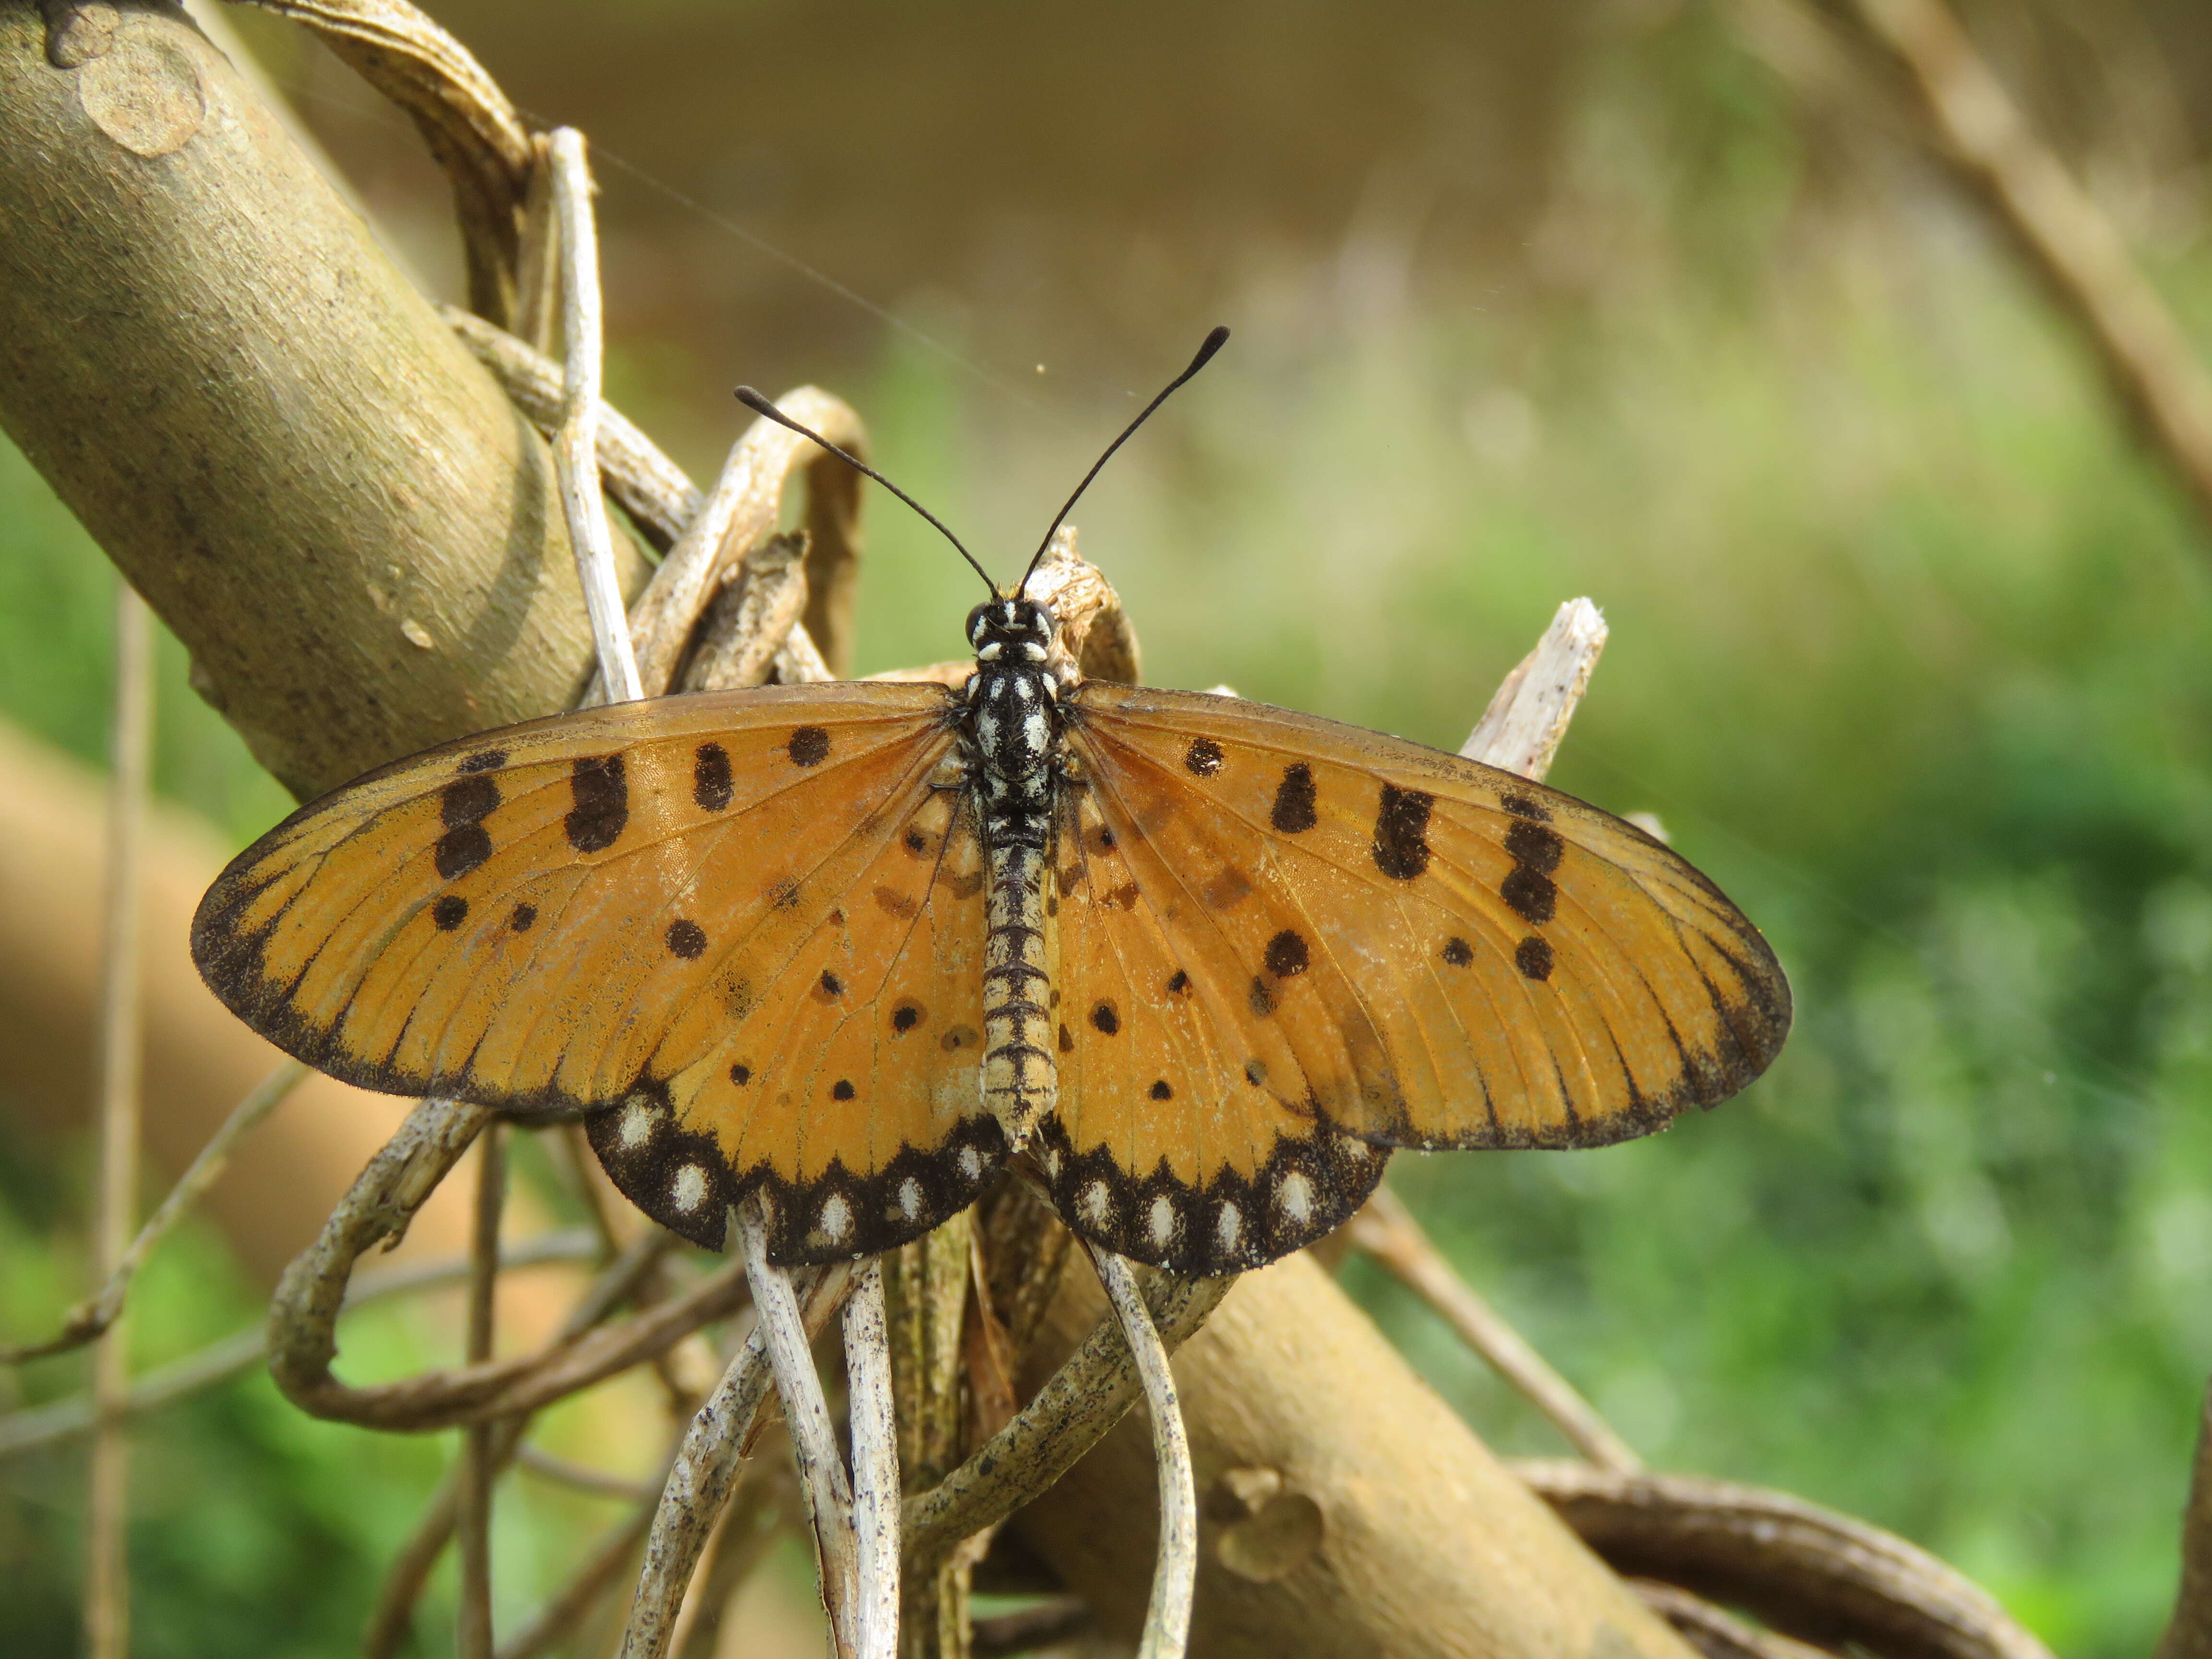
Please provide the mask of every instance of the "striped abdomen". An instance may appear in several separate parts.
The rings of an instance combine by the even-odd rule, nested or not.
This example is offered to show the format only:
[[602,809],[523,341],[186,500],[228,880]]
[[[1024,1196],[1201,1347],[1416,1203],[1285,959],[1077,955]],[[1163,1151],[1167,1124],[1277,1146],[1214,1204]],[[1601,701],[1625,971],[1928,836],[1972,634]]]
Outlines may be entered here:
[[982,1081],[985,1104],[1000,1123],[1011,1144],[1018,1148],[1039,1119],[1057,1103],[1057,1079],[1048,1013],[1051,958],[1044,895],[1048,866],[1047,848],[1019,842],[999,843],[988,848],[988,886],[984,1000],[986,1042]]

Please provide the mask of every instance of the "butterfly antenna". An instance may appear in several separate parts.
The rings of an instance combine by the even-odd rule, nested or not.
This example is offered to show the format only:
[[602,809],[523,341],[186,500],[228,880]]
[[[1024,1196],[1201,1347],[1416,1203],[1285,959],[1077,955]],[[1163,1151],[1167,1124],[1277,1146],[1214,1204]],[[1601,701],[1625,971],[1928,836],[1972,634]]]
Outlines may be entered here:
[[889,490],[942,533],[983,580],[994,596],[998,591],[988,574],[952,531],[920,502],[872,466],[842,447],[782,413],[763,393],[749,386],[740,385],[734,392],[738,401],[754,412],[807,438]]
[[1231,332],[1225,325],[1218,325],[1210,331],[1188,366],[1164,388],[1109,446],[1086,474],[1055,517],[1014,592],[1018,594],[1050,546],[1052,539],[1081,495],[1115,453],[1170,395],[1195,375],[1206,365],[1228,339]]

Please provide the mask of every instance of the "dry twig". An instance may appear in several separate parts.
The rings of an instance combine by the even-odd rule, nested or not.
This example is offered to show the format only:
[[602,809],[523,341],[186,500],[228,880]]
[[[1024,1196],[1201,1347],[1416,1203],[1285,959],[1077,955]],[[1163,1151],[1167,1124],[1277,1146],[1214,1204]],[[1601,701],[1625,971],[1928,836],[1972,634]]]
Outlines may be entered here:
[[1852,0],[1863,27],[1905,68],[1943,154],[2014,240],[2061,305],[2088,338],[2120,403],[2208,517],[2212,517],[2212,378],[2198,361],[2187,333],[2134,262],[2117,228],[2033,129],[1943,0]]
[[[1000,1522],[1050,1487],[1127,1413],[1140,1392],[1140,1381],[1117,1322],[1109,1313],[1016,1417],[936,1487],[905,1501],[904,1548],[908,1573],[923,1571],[963,1540]],[[1160,1274],[1151,1279],[1143,1297],[1164,1349],[1170,1353],[1200,1328],[1235,1281],[1233,1278],[1195,1280]]]
[[1486,1362],[1551,1421],[1575,1448],[1601,1468],[1630,1473],[1644,1467],[1637,1455],[1593,1407],[1505,1320],[1455,1272],[1393,1192],[1380,1188],[1349,1224],[1351,1242],[1419,1297]]
[[860,1659],[894,1659],[897,1650],[900,1601],[900,1474],[892,1376],[881,1260],[874,1259],[859,1267],[844,1314],[851,1461],[851,1520],[855,1547],[854,1644]]
[[[491,1659],[494,1644],[491,1601],[491,1523],[494,1486],[503,1460],[500,1442],[505,1425],[479,1420],[465,1428],[459,1480],[456,1523],[460,1546],[460,1594],[457,1647],[462,1659]],[[468,1296],[465,1358],[477,1365],[490,1358],[494,1345],[500,1226],[506,1183],[505,1129],[495,1121],[477,1140],[477,1170]]]
[[[100,1157],[93,1258],[103,1285],[124,1275],[137,1203],[142,1055],[140,933],[140,858],[150,769],[153,712],[152,617],[135,590],[118,585],[116,615],[116,665],[106,863],[98,1088]],[[84,1613],[87,1650],[92,1659],[124,1659],[129,1648],[128,1511],[126,1415],[130,1386],[126,1329],[118,1317],[95,1344],[93,1355],[94,1437],[90,1465]]]
[[1983,1590],[1937,1559],[1893,1534],[1785,1494],[1691,1476],[1606,1472],[1579,1462],[1528,1461],[1510,1466],[1619,1572],[1674,1583],[1753,1613],[1778,1632],[1835,1650],[1853,1644],[1890,1659],[2049,1659],[2049,1651]]
[[1197,1531],[1194,1483],[1188,1442],[1166,1348],[1137,1289],[1128,1262],[1110,1252],[1091,1247],[1090,1253],[1146,1398],[1160,1487],[1158,1557],[1139,1659],[1181,1659],[1188,1644],[1197,1563]]
[[106,1331],[119,1316],[136,1272],[154,1247],[222,1175],[234,1146],[274,1109],[309,1072],[302,1063],[287,1059],[243,1099],[204,1146],[159,1206],[143,1225],[99,1291],[72,1308],[58,1334],[41,1342],[0,1350],[0,1364],[16,1364],[62,1352],[91,1341]]
[[[683,1439],[657,1506],[647,1545],[645,1563],[623,1638],[620,1659],[665,1659],[685,1592],[723,1506],[738,1479],[745,1449],[757,1426],[771,1382],[770,1340],[765,1318],[748,1335],[718,1387],[695,1415]],[[793,1295],[805,1297],[805,1333],[821,1328],[841,1302],[850,1275],[842,1267],[802,1270]]]
[[[265,1356],[264,1328],[257,1326],[227,1336],[185,1357],[146,1372],[133,1382],[123,1415],[139,1416],[253,1369]],[[0,1417],[0,1460],[35,1452],[88,1433],[94,1422],[90,1393],[83,1393]],[[347,1312],[392,1297],[464,1282],[471,1271],[467,1258],[458,1257],[370,1271],[356,1277],[343,1302]],[[502,1251],[502,1268],[510,1271],[543,1263],[590,1261],[597,1252],[596,1241],[581,1231],[564,1231],[544,1236]]]
[[549,155],[562,258],[562,329],[565,356],[563,416],[554,446],[562,501],[599,662],[600,680],[611,702],[634,701],[643,695],[600,493],[598,434],[600,413],[603,349],[595,221],[591,204],[592,188],[581,134],[564,126],[550,136]]

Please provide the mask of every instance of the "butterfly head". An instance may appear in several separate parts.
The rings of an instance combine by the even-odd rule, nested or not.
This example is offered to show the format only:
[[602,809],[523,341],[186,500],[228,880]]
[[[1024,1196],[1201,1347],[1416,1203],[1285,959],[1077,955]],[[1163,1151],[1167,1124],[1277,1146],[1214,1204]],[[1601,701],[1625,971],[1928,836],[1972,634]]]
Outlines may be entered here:
[[1042,665],[1048,659],[1056,621],[1048,605],[1016,595],[1002,595],[975,608],[968,617],[967,634],[979,662],[1004,662]]

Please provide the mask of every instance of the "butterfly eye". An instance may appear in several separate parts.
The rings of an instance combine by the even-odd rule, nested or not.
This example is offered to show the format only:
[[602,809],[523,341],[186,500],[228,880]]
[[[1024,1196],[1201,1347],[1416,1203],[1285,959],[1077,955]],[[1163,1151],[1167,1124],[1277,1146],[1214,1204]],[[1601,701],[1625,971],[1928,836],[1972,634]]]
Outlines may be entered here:
[[988,623],[987,613],[989,608],[988,605],[979,605],[971,611],[967,620],[966,633],[972,647],[981,647]]

